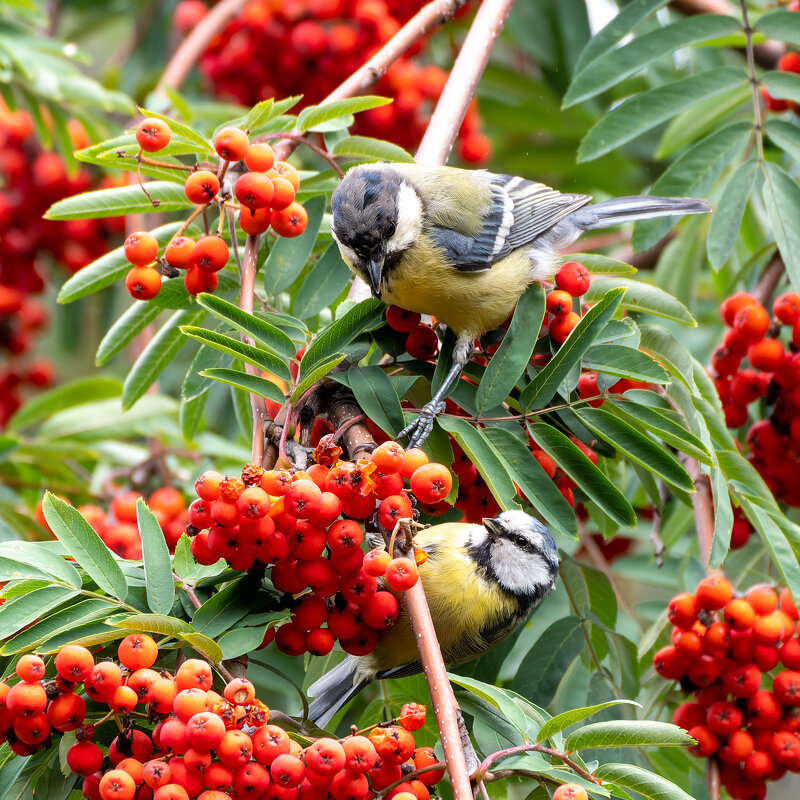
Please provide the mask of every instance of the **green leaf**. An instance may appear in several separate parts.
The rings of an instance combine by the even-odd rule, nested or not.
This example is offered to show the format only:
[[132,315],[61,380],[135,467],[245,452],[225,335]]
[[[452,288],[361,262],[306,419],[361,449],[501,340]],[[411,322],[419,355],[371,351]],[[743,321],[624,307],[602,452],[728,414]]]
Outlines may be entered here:
[[229,583],[197,609],[193,618],[193,628],[208,637],[215,637],[234,627],[237,622],[249,612],[252,604],[252,594],[259,583],[247,578],[240,578]]
[[0,543],[0,556],[4,561],[11,560],[30,567],[53,578],[66,585],[78,589],[81,585],[81,578],[73,565],[60,556],[50,550],[42,543],[9,541]]
[[552,426],[543,422],[528,423],[529,432],[536,444],[550,456],[592,501],[619,525],[632,527],[636,525],[636,514],[627,499],[605,475],[568,437]]
[[564,535],[574,539],[577,538],[577,523],[574,511],[554,483],[531,453],[525,442],[506,428],[487,427],[483,433],[496,455],[524,495],[549,525]]
[[609,580],[603,572],[566,556],[561,559],[559,573],[567,591],[571,601],[581,614],[588,611],[592,612],[603,624],[612,629],[616,626],[618,613],[616,596]]
[[541,706],[545,707],[550,704],[561,681],[570,665],[580,654],[584,648],[585,642],[580,620],[572,615],[560,618],[544,631],[522,661],[512,681],[512,689]]
[[325,251],[301,283],[295,296],[292,308],[295,315],[305,319],[316,315],[325,308],[329,307],[341,293],[351,275],[350,270],[342,259],[337,244],[333,242]]
[[[98,291],[121,280],[131,268],[130,264],[124,254],[123,247],[121,246],[109,252],[77,272],[64,283],[59,292],[57,299],[59,303],[66,304]],[[161,246],[169,241],[181,225],[176,222],[162,226],[151,231]],[[150,303],[137,301],[137,305],[142,308],[150,308]]]
[[286,363],[268,351],[246,344],[235,338],[202,328],[184,324],[180,329],[184,335],[201,342],[219,351],[243,360],[277,376],[285,380],[291,380],[291,374]]
[[157,613],[147,614],[142,613],[117,620],[112,623],[116,627],[136,631],[153,633],[176,638],[181,638],[193,632],[192,626],[184,620],[171,616]]
[[198,304],[238,330],[247,334],[257,341],[263,344],[279,355],[289,359],[294,357],[297,349],[294,343],[283,331],[266,321],[244,311],[237,306],[213,294],[201,293],[196,298]]
[[322,221],[326,198],[322,196],[313,196],[304,205],[309,218],[305,231],[299,236],[291,238],[281,237],[273,244],[264,266],[264,287],[267,294],[273,295],[285,291],[301,273],[306,264],[314,246]]
[[694,485],[686,470],[671,453],[631,425],[601,408],[582,408],[574,411],[581,421],[601,439],[607,442],[637,464],[678,489],[690,493],[694,491]]
[[609,292],[586,313],[547,365],[537,374],[520,395],[520,404],[526,411],[542,409],[555,395],[561,382],[578,363],[597,338],[605,325],[620,305],[625,289],[619,288]]
[[654,383],[669,383],[670,375],[650,356],[637,349],[616,344],[600,344],[592,347],[586,354],[582,363],[583,368],[592,370],[617,377]]
[[156,333],[133,364],[125,380],[122,395],[122,408],[127,411],[140,399],[168,365],[172,362],[185,343],[181,332],[192,324],[201,320],[205,314],[204,310],[195,307],[174,313]]
[[119,381],[109,378],[85,378],[64,384],[28,399],[16,414],[10,420],[7,427],[8,432],[17,432],[40,422],[56,412],[97,400],[118,397],[122,391]]
[[45,586],[7,600],[0,609],[0,640],[6,640],[23,628],[43,617],[63,603],[71,600],[78,595],[79,591],[59,586]]
[[605,784],[610,783],[635,792],[648,800],[692,800],[691,796],[667,779],[640,767],[628,764],[606,763],[598,766],[594,772],[595,777],[603,780]]
[[763,186],[763,198],[769,220],[791,284],[796,291],[800,288],[800,228],[797,224],[798,214],[800,214],[800,189],[794,179],[774,163],[766,163],[764,167],[766,179]]
[[263,626],[244,627],[231,630],[223,634],[219,639],[218,643],[225,659],[232,659],[255,650],[262,643],[265,633],[265,627]]
[[[705,197],[730,165],[738,161],[752,134],[752,124],[747,121],[738,121],[721,128],[691,147],[674,161],[652,186],[649,194],[659,196]],[[663,238],[675,224],[676,217],[661,217],[637,222],[634,229],[633,243],[635,251],[640,252],[653,246]]]
[[199,374],[204,377],[239,388],[274,401],[282,405],[285,399],[283,393],[277,385],[271,381],[239,370],[226,368],[213,368],[202,370]]
[[487,410],[495,407],[504,401],[526,370],[537,340],[530,332],[539,330],[545,311],[544,287],[540,284],[535,283],[530,285],[518,302],[510,325],[499,347],[489,362],[478,387],[476,398],[478,415],[483,415]]
[[563,743],[566,752],[587,748],[640,747],[645,746],[689,746],[695,741],[686,731],[676,725],[668,723],[648,720],[616,720],[589,724],[571,733]]
[[212,639],[200,633],[193,632],[182,635],[181,639],[188,644],[199,653],[205,656],[214,663],[219,663],[223,658],[223,653],[219,645]]
[[777,118],[769,118],[765,125],[765,132],[772,141],[790,155],[794,160],[800,160],[800,129],[794,124],[785,120]]
[[145,117],[154,117],[167,123],[172,133],[176,134],[204,148],[207,153],[214,153],[214,145],[199,133],[188,126],[162,114],[138,107],[138,111]]
[[332,148],[331,154],[336,157],[349,157],[389,162],[414,163],[414,157],[404,149],[390,142],[362,136],[348,136],[339,140]]
[[772,70],[764,73],[760,81],[772,97],[780,99],[786,99],[795,102],[800,102],[800,76],[791,72]]
[[381,319],[385,306],[378,298],[370,298],[355,305],[344,314],[319,332],[308,348],[301,362],[298,383],[322,362],[339,353],[359,334],[372,327]]
[[639,703],[632,700],[622,699],[617,699],[586,707],[569,710],[553,717],[543,725],[537,736],[537,742],[542,742],[568,727],[608,708],[622,704],[628,704],[637,707],[641,707]]
[[0,554],[0,581],[15,581],[25,579],[29,579],[46,580],[50,577],[46,571],[33,564],[18,560],[5,557]]
[[620,303],[621,308],[648,314],[693,326],[697,324],[690,312],[683,304],[663,290],[655,286],[635,280],[622,278],[600,278],[593,281],[584,298],[585,302],[594,302],[604,296],[609,290],[621,287],[625,288],[625,294]]
[[336,353],[320,362],[318,362],[314,368],[304,374],[302,378],[295,387],[290,397],[290,402],[293,403],[300,397],[314,384],[332,372],[332,370],[346,358],[346,355],[342,353]]
[[357,112],[385,105],[391,102],[391,99],[377,96],[364,95],[335,101],[321,105],[309,106],[300,112],[296,126],[302,131],[312,130],[318,126],[329,121],[353,114]]
[[715,270],[719,271],[731,256],[742,225],[745,210],[759,172],[759,164],[752,160],[739,166],[728,181],[722,194],[712,217],[707,239],[707,252],[710,263]]
[[366,416],[387,433],[394,436],[405,426],[402,408],[395,390],[385,372],[379,366],[368,366],[364,367],[353,367],[348,370],[348,379],[350,387],[354,394],[358,405],[363,409]]
[[613,108],[594,125],[581,142],[578,153],[579,162],[592,160],[612,151],[695,104],[708,100],[743,83],[745,76],[743,69],[736,67],[717,67],[641,92]]
[[128,590],[127,583],[119,565],[103,541],[76,509],[50,492],[46,492],[42,504],[45,519],[56,537],[67,551],[86,572],[89,577],[105,592],[121,600],[126,598]]
[[600,254],[588,253],[573,253],[560,259],[562,264],[568,261],[576,261],[582,264],[591,274],[622,275],[636,274],[636,268],[629,264]]
[[136,506],[137,520],[142,543],[143,562],[147,603],[150,610],[156,614],[168,615],[172,608],[175,598],[175,590],[169,551],[158,520],[145,503],[143,498],[138,498]]
[[136,301],[117,319],[105,335],[99,344],[95,358],[95,366],[101,366],[105,364],[133,340],[140,333],[160,315],[162,309],[153,303]]
[[529,726],[528,718],[520,707],[514,700],[511,693],[500,688],[466,676],[447,673],[452,682],[467,689],[473,694],[498,709],[506,720],[520,733],[525,736]]
[[159,204],[153,205],[140,186],[134,185],[97,190],[72,196],[54,203],[44,215],[45,219],[60,220],[113,217],[141,213],[165,213],[195,207],[187,198],[182,185],[166,181],[153,181],[146,184],[148,193]]
[[795,12],[782,9],[776,9],[767,12],[755,23],[754,28],[769,38],[800,46],[800,20],[794,16]]
[[594,96],[642,70],[645,66],[666,55],[670,55],[679,49],[739,32],[741,25],[734,17],[711,14],[699,14],[673,23],[636,37],[626,45],[607,52],[588,63],[574,78],[564,98],[563,106],[568,107]]
[[512,479],[501,460],[482,431],[474,427],[462,417],[438,417],[437,424],[453,436],[475,466],[503,510],[519,508],[515,503],[516,491]]

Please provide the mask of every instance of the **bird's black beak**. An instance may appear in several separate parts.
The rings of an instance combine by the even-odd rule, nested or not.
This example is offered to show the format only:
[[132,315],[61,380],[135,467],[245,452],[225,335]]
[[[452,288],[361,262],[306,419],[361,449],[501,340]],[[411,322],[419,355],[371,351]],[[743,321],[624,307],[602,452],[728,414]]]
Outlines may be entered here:
[[368,262],[366,267],[366,271],[368,282],[374,297],[380,297],[381,289],[382,273],[384,261],[384,256],[381,252],[379,256],[371,258]]
[[488,533],[490,541],[495,542],[500,535],[500,531],[499,520],[496,518],[483,518],[482,523]]

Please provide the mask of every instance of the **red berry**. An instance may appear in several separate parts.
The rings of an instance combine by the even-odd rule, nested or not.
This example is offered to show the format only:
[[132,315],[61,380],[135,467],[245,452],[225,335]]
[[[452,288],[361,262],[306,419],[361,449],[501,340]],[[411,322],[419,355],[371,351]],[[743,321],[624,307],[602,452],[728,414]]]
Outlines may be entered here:
[[123,247],[124,253],[129,262],[136,266],[145,266],[151,263],[156,259],[159,247],[157,239],[150,232],[144,231],[132,233],[126,238]]
[[133,298],[140,300],[150,300],[159,294],[162,282],[160,273],[152,267],[138,266],[131,269],[126,276],[125,283],[126,288]]
[[590,284],[590,275],[586,267],[577,262],[571,261],[563,264],[556,274],[555,279],[556,286],[573,297],[579,297],[586,293]]
[[220,188],[220,184],[216,174],[208,170],[199,170],[190,174],[185,183],[185,193],[190,202],[200,205],[208,204],[217,194]]
[[155,152],[164,149],[169,143],[171,136],[171,131],[167,123],[160,119],[156,118],[147,118],[137,125],[135,136],[138,144],[141,149],[147,152]]
[[248,152],[250,146],[248,136],[243,130],[233,127],[225,127],[218,132],[214,139],[214,148],[217,153],[223,160],[231,162],[239,161],[245,157]]

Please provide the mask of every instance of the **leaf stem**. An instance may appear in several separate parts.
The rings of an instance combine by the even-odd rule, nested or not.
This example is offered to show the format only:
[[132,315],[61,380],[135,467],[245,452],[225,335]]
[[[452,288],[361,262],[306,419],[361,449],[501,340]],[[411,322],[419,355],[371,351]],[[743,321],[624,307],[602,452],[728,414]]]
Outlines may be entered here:
[[763,164],[764,160],[762,112],[759,94],[759,82],[755,70],[755,60],[753,42],[753,30],[750,25],[746,0],[739,0],[746,43],[746,53],[750,83],[751,83],[752,98],[754,117],[754,129],[758,162]]
[[472,777],[475,781],[482,781],[488,772],[490,767],[494,762],[511,755],[530,751],[539,752],[554,758],[558,758],[578,775],[586,780],[595,784],[600,784],[599,780],[580,766],[565,753],[539,744],[527,744],[504,749],[496,752],[486,757]]
[[305,136],[299,133],[287,132],[282,133],[270,133],[259,136],[255,141],[264,141],[272,139],[289,140],[293,140],[304,145],[316,153],[330,165],[340,178],[344,177],[344,172],[331,154],[324,148],[314,143]]

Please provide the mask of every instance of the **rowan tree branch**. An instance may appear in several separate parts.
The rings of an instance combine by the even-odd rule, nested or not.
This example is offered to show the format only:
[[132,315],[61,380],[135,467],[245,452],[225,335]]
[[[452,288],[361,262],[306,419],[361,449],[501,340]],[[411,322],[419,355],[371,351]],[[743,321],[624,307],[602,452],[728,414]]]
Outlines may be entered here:
[[539,744],[529,744],[509,748],[498,751],[486,757],[472,777],[477,781],[481,782],[489,772],[489,767],[498,760],[509,756],[527,752],[539,752],[560,760],[582,778],[596,784],[600,784],[599,780],[579,765],[565,753]]
[[752,293],[752,295],[757,302],[766,307],[785,271],[785,265],[780,254],[776,254],[775,258],[768,264],[761,276]]

